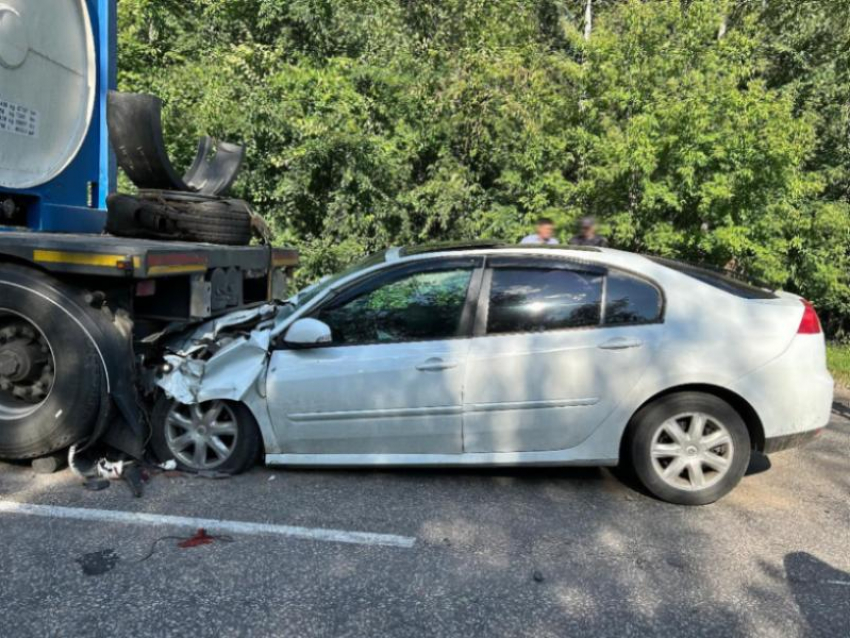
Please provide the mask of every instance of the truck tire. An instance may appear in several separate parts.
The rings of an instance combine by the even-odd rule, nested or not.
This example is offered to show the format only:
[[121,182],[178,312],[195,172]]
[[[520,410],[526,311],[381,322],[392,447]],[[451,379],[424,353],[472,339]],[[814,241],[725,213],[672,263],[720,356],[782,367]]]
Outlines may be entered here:
[[207,243],[231,245],[249,245],[252,235],[252,227],[250,215],[246,205],[239,200],[222,200],[186,205],[175,209],[172,220],[180,233],[197,241]]
[[139,197],[124,195],[111,195],[108,200],[107,232],[117,236],[190,241],[229,245],[248,245],[252,237],[252,215],[246,202],[240,200],[205,197],[196,195],[158,192],[154,193],[146,192]]
[[103,368],[99,352],[68,306],[83,304],[82,293],[38,271],[14,265],[0,264],[0,459],[29,459],[44,456],[65,448],[88,436],[98,414],[102,398]]

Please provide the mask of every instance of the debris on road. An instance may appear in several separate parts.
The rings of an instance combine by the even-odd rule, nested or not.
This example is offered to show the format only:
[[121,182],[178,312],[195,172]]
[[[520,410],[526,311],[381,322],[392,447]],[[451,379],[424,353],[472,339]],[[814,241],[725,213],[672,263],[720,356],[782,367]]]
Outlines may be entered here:
[[233,542],[233,538],[229,536],[215,536],[209,535],[204,528],[199,528],[195,535],[178,543],[178,547],[182,549],[192,548],[197,546],[211,544],[216,541],[227,542]]
[[96,471],[98,476],[111,480],[116,480],[122,478],[125,467],[124,461],[111,462],[105,458],[101,458],[96,465]]
[[106,573],[112,570],[116,566],[120,559],[113,549],[107,549],[85,554],[76,560],[80,565],[85,576],[98,576]]
[[110,481],[102,478],[92,477],[84,480],[83,485],[84,489],[91,491],[101,491],[110,487]]
[[175,546],[180,549],[188,549],[217,542],[230,543],[235,542],[231,536],[223,535],[211,535],[203,528],[198,528],[194,535],[188,537],[180,536],[165,536],[155,539],[146,554],[135,560],[124,560],[111,548],[85,554],[76,560],[86,576],[96,576],[104,574],[114,569],[119,561],[132,566],[146,561],[153,556],[159,543],[168,540],[178,541]]

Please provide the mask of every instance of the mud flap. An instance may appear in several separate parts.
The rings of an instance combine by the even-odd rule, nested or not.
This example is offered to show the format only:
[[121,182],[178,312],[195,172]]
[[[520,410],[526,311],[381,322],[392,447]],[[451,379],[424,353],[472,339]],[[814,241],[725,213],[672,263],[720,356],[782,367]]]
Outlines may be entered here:
[[135,384],[136,375],[135,360],[132,343],[132,327],[129,318],[119,315],[113,318],[103,311],[90,311],[80,308],[71,311],[79,318],[90,337],[97,345],[102,357],[104,380],[100,410],[91,435],[80,449],[81,452],[100,440],[136,458],[141,458],[149,435],[149,429],[139,401]]

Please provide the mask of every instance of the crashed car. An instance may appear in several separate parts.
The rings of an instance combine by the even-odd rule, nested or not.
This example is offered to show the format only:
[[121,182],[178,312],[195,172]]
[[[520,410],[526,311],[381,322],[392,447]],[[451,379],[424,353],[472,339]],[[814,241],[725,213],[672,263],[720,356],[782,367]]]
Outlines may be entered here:
[[156,382],[163,392],[153,414],[153,448],[161,460],[174,459],[182,469],[240,472],[262,455],[269,465],[324,467],[385,466],[628,466],[651,494],[676,504],[706,504],[726,495],[743,477],[753,450],[770,453],[803,443],[828,424],[834,385],[826,367],[824,339],[815,310],[800,297],[751,285],[720,273],[675,262],[603,248],[474,245],[388,250],[302,291],[287,302],[239,312],[200,326],[191,336],[172,339]]

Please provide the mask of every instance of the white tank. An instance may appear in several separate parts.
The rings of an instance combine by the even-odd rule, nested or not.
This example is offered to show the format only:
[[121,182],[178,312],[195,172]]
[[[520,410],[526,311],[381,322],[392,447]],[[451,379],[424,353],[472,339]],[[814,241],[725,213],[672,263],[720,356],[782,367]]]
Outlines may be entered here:
[[90,126],[96,93],[97,68],[93,33],[85,0],[0,0],[0,187],[23,189],[43,184],[60,174],[78,153]]

